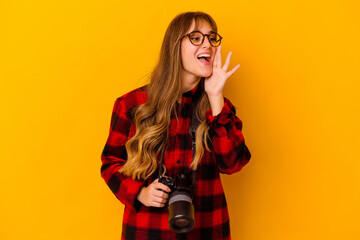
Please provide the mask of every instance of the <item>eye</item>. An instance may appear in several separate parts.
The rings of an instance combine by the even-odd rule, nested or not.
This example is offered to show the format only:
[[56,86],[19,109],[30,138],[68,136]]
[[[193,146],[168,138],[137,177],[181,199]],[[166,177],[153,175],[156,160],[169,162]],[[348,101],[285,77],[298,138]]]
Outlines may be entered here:
[[209,40],[212,42],[217,42],[218,40],[218,39],[217,35],[212,33],[212,34],[209,35]]
[[202,36],[201,34],[197,32],[194,32],[189,35],[191,41],[197,43],[201,42],[202,40]]

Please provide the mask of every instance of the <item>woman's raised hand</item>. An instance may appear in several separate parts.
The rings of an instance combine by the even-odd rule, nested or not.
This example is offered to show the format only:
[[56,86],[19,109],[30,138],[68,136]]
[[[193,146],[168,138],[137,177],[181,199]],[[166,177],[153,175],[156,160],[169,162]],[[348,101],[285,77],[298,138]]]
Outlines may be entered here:
[[167,202],[168,197],[168,193],[170,193],[171,189],[167,186],[163,184],[158,182],[158,179],[157,179],[151,183],[148,187],[142,187],[137,197],[137,201],[138,200],[144,205],[148,207],[164,207],[166,202]]
[[240,66],[240,64],[237,65],[231,70],[229,72],[227,71],[230,63],[230,59],[233,52],[229,52],[226,59],[224,66],[221,66],[222,64],[221,49],[221,44],[217,49],[214,59],[212,75],[209,77],[205,79],[205,90],[210,98],[212,96],[216,97],[220,95],[222,96],[223,89],[226,81]]
[[222,63],[221,54],[221,44],[217,50],[214,58],[212,74],[210,77],[206,78],[204,83],[205,91],[208,96],[212,111],[212,115],[215,116],[220,113],[224,105],[223,91],[226,81],[240,66],[240,64],[236,65],[233,69],[228,72],[228,69],[232,52],[229,52],[225,62],[224,66],[221,67]]

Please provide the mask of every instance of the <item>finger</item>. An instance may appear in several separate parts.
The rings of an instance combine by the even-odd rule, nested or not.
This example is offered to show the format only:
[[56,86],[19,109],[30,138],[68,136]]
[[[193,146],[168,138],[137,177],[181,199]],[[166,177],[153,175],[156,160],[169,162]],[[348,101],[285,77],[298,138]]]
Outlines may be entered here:
[[159,189],[164,190],[164,191],[169,193],[170,191],[171,193],[171,189],[167,186],[161,183],[156,183],[155,186],[156,189]]
[[216,51],[217,58],[216,62],[216,66],[220,68],[222,63],[221,52],[221,44],[218,48],[217,53]]
[[158,190],[153,193],[154,196],[166,199],[168,198],[168,194],[162,191]]
[[166,205],[162,203],[153,202],[149,205],[153,207],[159,207],[157,208],[163,207]]
[[226,71],[227,71],[228,68],[230,63],[230,59],[232,55],[232,52],[229,52],[226,59],[224,66],[221,68]]
[[217,62],[219,49],[217,47],[215,54],[213,62],[213,67],[217,67]]
[[165,206],[165,205],[167,201],[166,199],[159,198],[155,198],[155,197],[151,199],[150,202],[150,206],[158,207],[162,207]]
[[155,197],[154,200],[154,202],[161,203],[161,204],[165,204],[167,201],[168,200],[163,198],[157,197]]
[[227,77],[230,77],[240,66],[240,64],[239,64],[235,66],[232,70],[227,73]]

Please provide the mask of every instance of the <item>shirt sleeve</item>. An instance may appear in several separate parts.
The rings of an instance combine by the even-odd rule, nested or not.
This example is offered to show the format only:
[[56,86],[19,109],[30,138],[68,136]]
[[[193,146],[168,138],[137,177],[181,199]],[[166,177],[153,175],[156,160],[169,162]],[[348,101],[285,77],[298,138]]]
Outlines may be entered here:
[[212,147],[218,167],[219,171],[226,174],[232,174],[241,170],[249,161],[251,157],[250,151],[245,144],[244,138],[242,132],[242,121],[237,117],[235,108],[228,99],[224,98],[224,105],[220,113],[216,116],[212,116],[212,111],[211,109],[206,112],[206,118],[207,122],[210,127],[210,134],[212,141]]
[[126,163],[127,155],[125,144],[129,137],[131,122],[126,113],[126,108],[123,99],[119,98],[115,102],[112,114],[109,135],[101,156],[102,163],[101,168],[101,176],[114,194],[126,207],[133,211],[138,211],[141,204],[137,199],[137,196],[142,186],[145,185],[144,181],[134,180],[130,176],[125,176],[117,171]]

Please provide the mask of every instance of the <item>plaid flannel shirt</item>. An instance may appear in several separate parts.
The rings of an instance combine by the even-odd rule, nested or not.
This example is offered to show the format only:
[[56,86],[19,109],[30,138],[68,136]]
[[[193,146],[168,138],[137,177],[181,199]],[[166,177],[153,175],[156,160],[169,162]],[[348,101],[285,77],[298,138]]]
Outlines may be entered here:
[[[137,196],[141,188],[150,184],[157,177],[155,176],[145,181],[135,180],[118,172],[127,159],[125,144],[135,133],[135,124],[133,120],[133,110],[138,106],[145,103],[147,99],[146,85],[128,93],[117,99],[114,104],[109,135],[101,157],[102,161],[101,176],[114,194],[125,206],[123,217],[122,235],[121,239],[134,239],[138,240],[153,239],[217,239],[230,239],[229,216],[225,197],[219,173],[231,174],[240,171],[248,162],[251,156],[250,152],[245,144],[242,132],[242,122],[235,114],[235,108],[228,99],[224,98],[224,105],[220,113],[216,116],[212,116],[211,108],[206,113],[206,120],[210,127],[211,147],[211,152],[205,151],[196,173],[195,191],[193,202],[195,209],[195,226],[188,234],[176,234],[168,226],[167,208],[146,207],[137,200]],[[182,169],[188,169],[192,161],[192,138],[189,131],[191,121],[193,101],[196,94],[200,94],[203,90],[198,84],[195,88],[183,94],[181,104],[177,105],[178,120],[172,115],[169,131],[168,145],[164,155],[164,163],[167,170],[166,175],[173,177]]]

